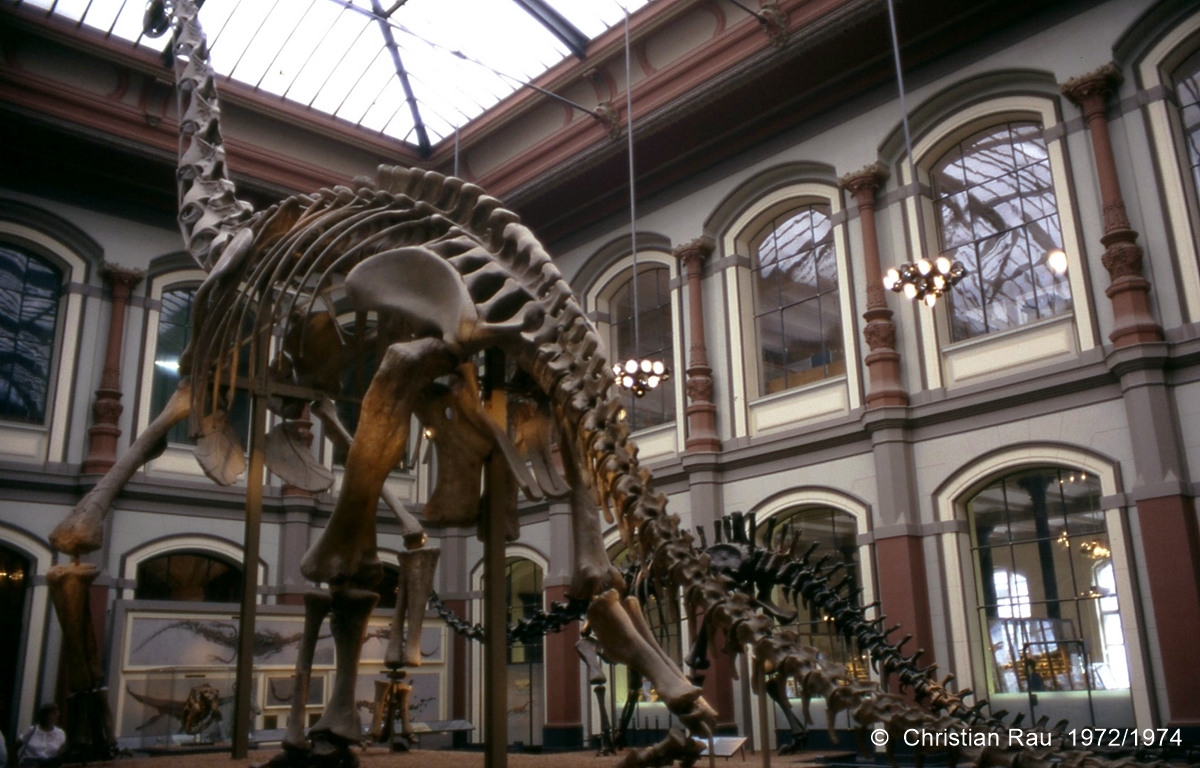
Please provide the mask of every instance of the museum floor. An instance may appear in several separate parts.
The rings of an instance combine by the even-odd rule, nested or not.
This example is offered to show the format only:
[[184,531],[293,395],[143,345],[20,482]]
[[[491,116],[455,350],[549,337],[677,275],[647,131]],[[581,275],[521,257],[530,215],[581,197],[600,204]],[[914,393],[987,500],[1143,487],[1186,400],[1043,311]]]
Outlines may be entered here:
[[[418,750],[403,754],[389,753],[385,748],[371,748],[360,754],[363,768],[484,768],[483,752],[459,750]],[[227,753],[214,753],[130,758],[101,764],[115,768],[167,768],[168,764],[173,768],[247,768],[265,761],[275,753],[271,750],[255,750],[247,760],[232,760]],[[540,754],[509,753],[508,764],[510,768],[613,768],[622,756],[596,757],[592,751]],[[772,754],[772,764],[795,766],[809,764],[804,755],[782,757]],[[744,761],[736,756],[730,761],[732,765],[756,765],[759,761],[757,757],[747,752]],[[726,759],[717,758],[718,766],[726,764]],[[700,761],[699,768],[707,767],[707,761]]]

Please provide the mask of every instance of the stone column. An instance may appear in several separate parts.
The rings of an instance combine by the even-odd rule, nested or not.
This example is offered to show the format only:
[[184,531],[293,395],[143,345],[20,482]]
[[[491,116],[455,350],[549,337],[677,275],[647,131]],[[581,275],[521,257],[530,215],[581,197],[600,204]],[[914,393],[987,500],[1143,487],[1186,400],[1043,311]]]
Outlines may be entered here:
[[712,397],[713,389],[712,372],[707,357],[701,281],[704,260],[714,251],[714,243],[710,238],[702,237],[676,247],[672,254],[681,262],[686,274],[689,310],[688,314],[690,338],[688,357],[686,388],[689,403],[686,408],[687,430],[686,449],[690,452],[720,452],[720,442],[716,430],[716,407]]
[[1109,95],[1115,93],[1123,78],[1115,65],[1110,63],[1090,73],[1071,80],[1061,86],[1061,92],[1082,110],[1091,136],[1093,153],[1103,206],[1104,232],[1101,241],[1106,249],[1101,261],[1110,274],[1111,284],[1105,291],[1112,303],[1114,315],[1114,329],[1108,336],[1116,347],[1143,342],[1162,341],[1162,329],[1152,315],[1149,303],[1150,284],[1142,275],[1143,251],[1136,243],[1138,233],[1131,228],[1126,211],[1117,173],[1108,125],[1106,106]]
[[[580,681],[580,659],[574,646],[579,639],[579,622],[574,622],[559,632],[546,634],[543,639],[543,650],[546,699],[544,713],[543,744],[546,749],[578,749],[583,747],[582,691]],[[550,553],[549,569],[543,582],[545,594],[545,609],[549,611],[553,603],[566,600],[572,572],[573,549],[570,524],[571,516],[569,503],[555,501],[549,505]]]
[[112,302],[104,368],[93,406],[94,422],[89,431],[88,453],[82,465],[82,474],[102,474],[108,471],[116,461],[117,443],[121,433],[118,423],[123,407],[121,403],[121,361],[124,338],[125,315],[132,289],[143,279],[145,273],[140,270],[125,268],[106,262],[101,269],[101,273],[110,287]]
[[887,169],[878,162],[841,178],[841,186],[853,195],[858,209],[863,245],[863,261],[866,275],[867,307],[863,317],[866,322],[863,334],[870,350],[864,360],[869,371],[869,390],[866,398],[867,408],[889,406],[908,406],[908,398],[900,380],[900,355],[895,350],[895,326],[892,320],[893,314],[888,307],[883,283],[875,218],[875,193],[889,177]]

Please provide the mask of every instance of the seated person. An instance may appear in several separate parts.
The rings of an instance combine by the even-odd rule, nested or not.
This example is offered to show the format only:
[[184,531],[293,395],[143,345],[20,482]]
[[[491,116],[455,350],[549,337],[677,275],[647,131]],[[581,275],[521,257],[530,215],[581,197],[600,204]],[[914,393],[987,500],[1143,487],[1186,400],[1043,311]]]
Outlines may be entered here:
[[61,764],[66,747],[66,736],[63,730],[57,727],[59,709],[55,703],[47,703],[39,707],[35,719],[35,724],[19,738],[18,766],[39,766],[43,768],[54,768]]

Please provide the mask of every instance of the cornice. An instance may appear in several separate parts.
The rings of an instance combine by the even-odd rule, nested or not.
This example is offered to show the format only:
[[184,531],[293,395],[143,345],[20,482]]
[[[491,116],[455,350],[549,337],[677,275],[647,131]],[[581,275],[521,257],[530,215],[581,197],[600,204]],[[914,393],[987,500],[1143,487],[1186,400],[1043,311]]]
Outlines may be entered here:
[[[51,78],[0,66],[0,101],[39,116],[48,117],[68,126],[83,126],[86,133],[116,137],[131,144],[143,154],[173,159],[178,152],[177,121],[149,116],[138,107],[73,87]],[[349,176],[279,154],[235,137],[225,137],[227,164],[234,176],[247,177],[285,192],[309,191],[322,187],[350,183]]]

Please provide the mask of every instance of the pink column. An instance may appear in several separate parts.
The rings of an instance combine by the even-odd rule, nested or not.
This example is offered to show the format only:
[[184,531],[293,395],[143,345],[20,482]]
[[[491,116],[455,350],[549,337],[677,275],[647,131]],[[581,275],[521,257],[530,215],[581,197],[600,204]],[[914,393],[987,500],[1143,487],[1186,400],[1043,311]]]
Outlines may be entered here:
[[101,272],[110,288],[112,297],[111,316],[107,341],[105,362],[100,385],[96,392],[96,399],[93,405],[94,423],[90,429],[88,454],[82,465],[82,474],[102,474],[112,467],[116,460],[117,442],[121,434],[118,421],[123,409],[121,402],[121,362],[126,310],[132,289],[144,278],[144,271],[124,268],[105,262]]
[[1092,148],[1102,200],[1105,231],[1100,242],[1107,247],[1101,261],[1110,274],[1111,283],[1105,292],[1112,302],[1115,327],[1109,337],[1115,346],[1163,340],[1162,329],[1151,313],[1149,302],[1150,283],[1142,276],[1143,251],[1136,243],[1138,233],[1131,229],[1123,200],[1109,132],[1106,108],[1108,98],[1122,82],[1122,77],[1116,66],[1110,63],[1090,73],[1071,80],[1061,86],[1061,92],[1082,110],[1092,139]]
[[716,407],[712,397],[713,386],[712,373],[707,357],[701,279],[704,261],[714,251],[714,243],[710,238],[701,237],[676,247],[673,253],[680,261],[685,270],[688,294],[690,343],[688,353],[686,389],[689,402],[686,409],[688,428],[686,448],[689,452],[719,452],[720,441],[716,431]]
[[867,322],[862,332],[870,350],[864,361],[869,369],[869,389],[866,400],[868,408],[891,406],[907,406],[908,398],[900,379],[900,355],[895,350],[895,326],[892,320],[893,314],[888,307],[883,283],[875,218],[875,193],[889,177],[888,170],[878,162],[841,178],[841,185],[853,195],[858,209],[863,245],[863,261],[866,275],[867,307],[863,317]]

